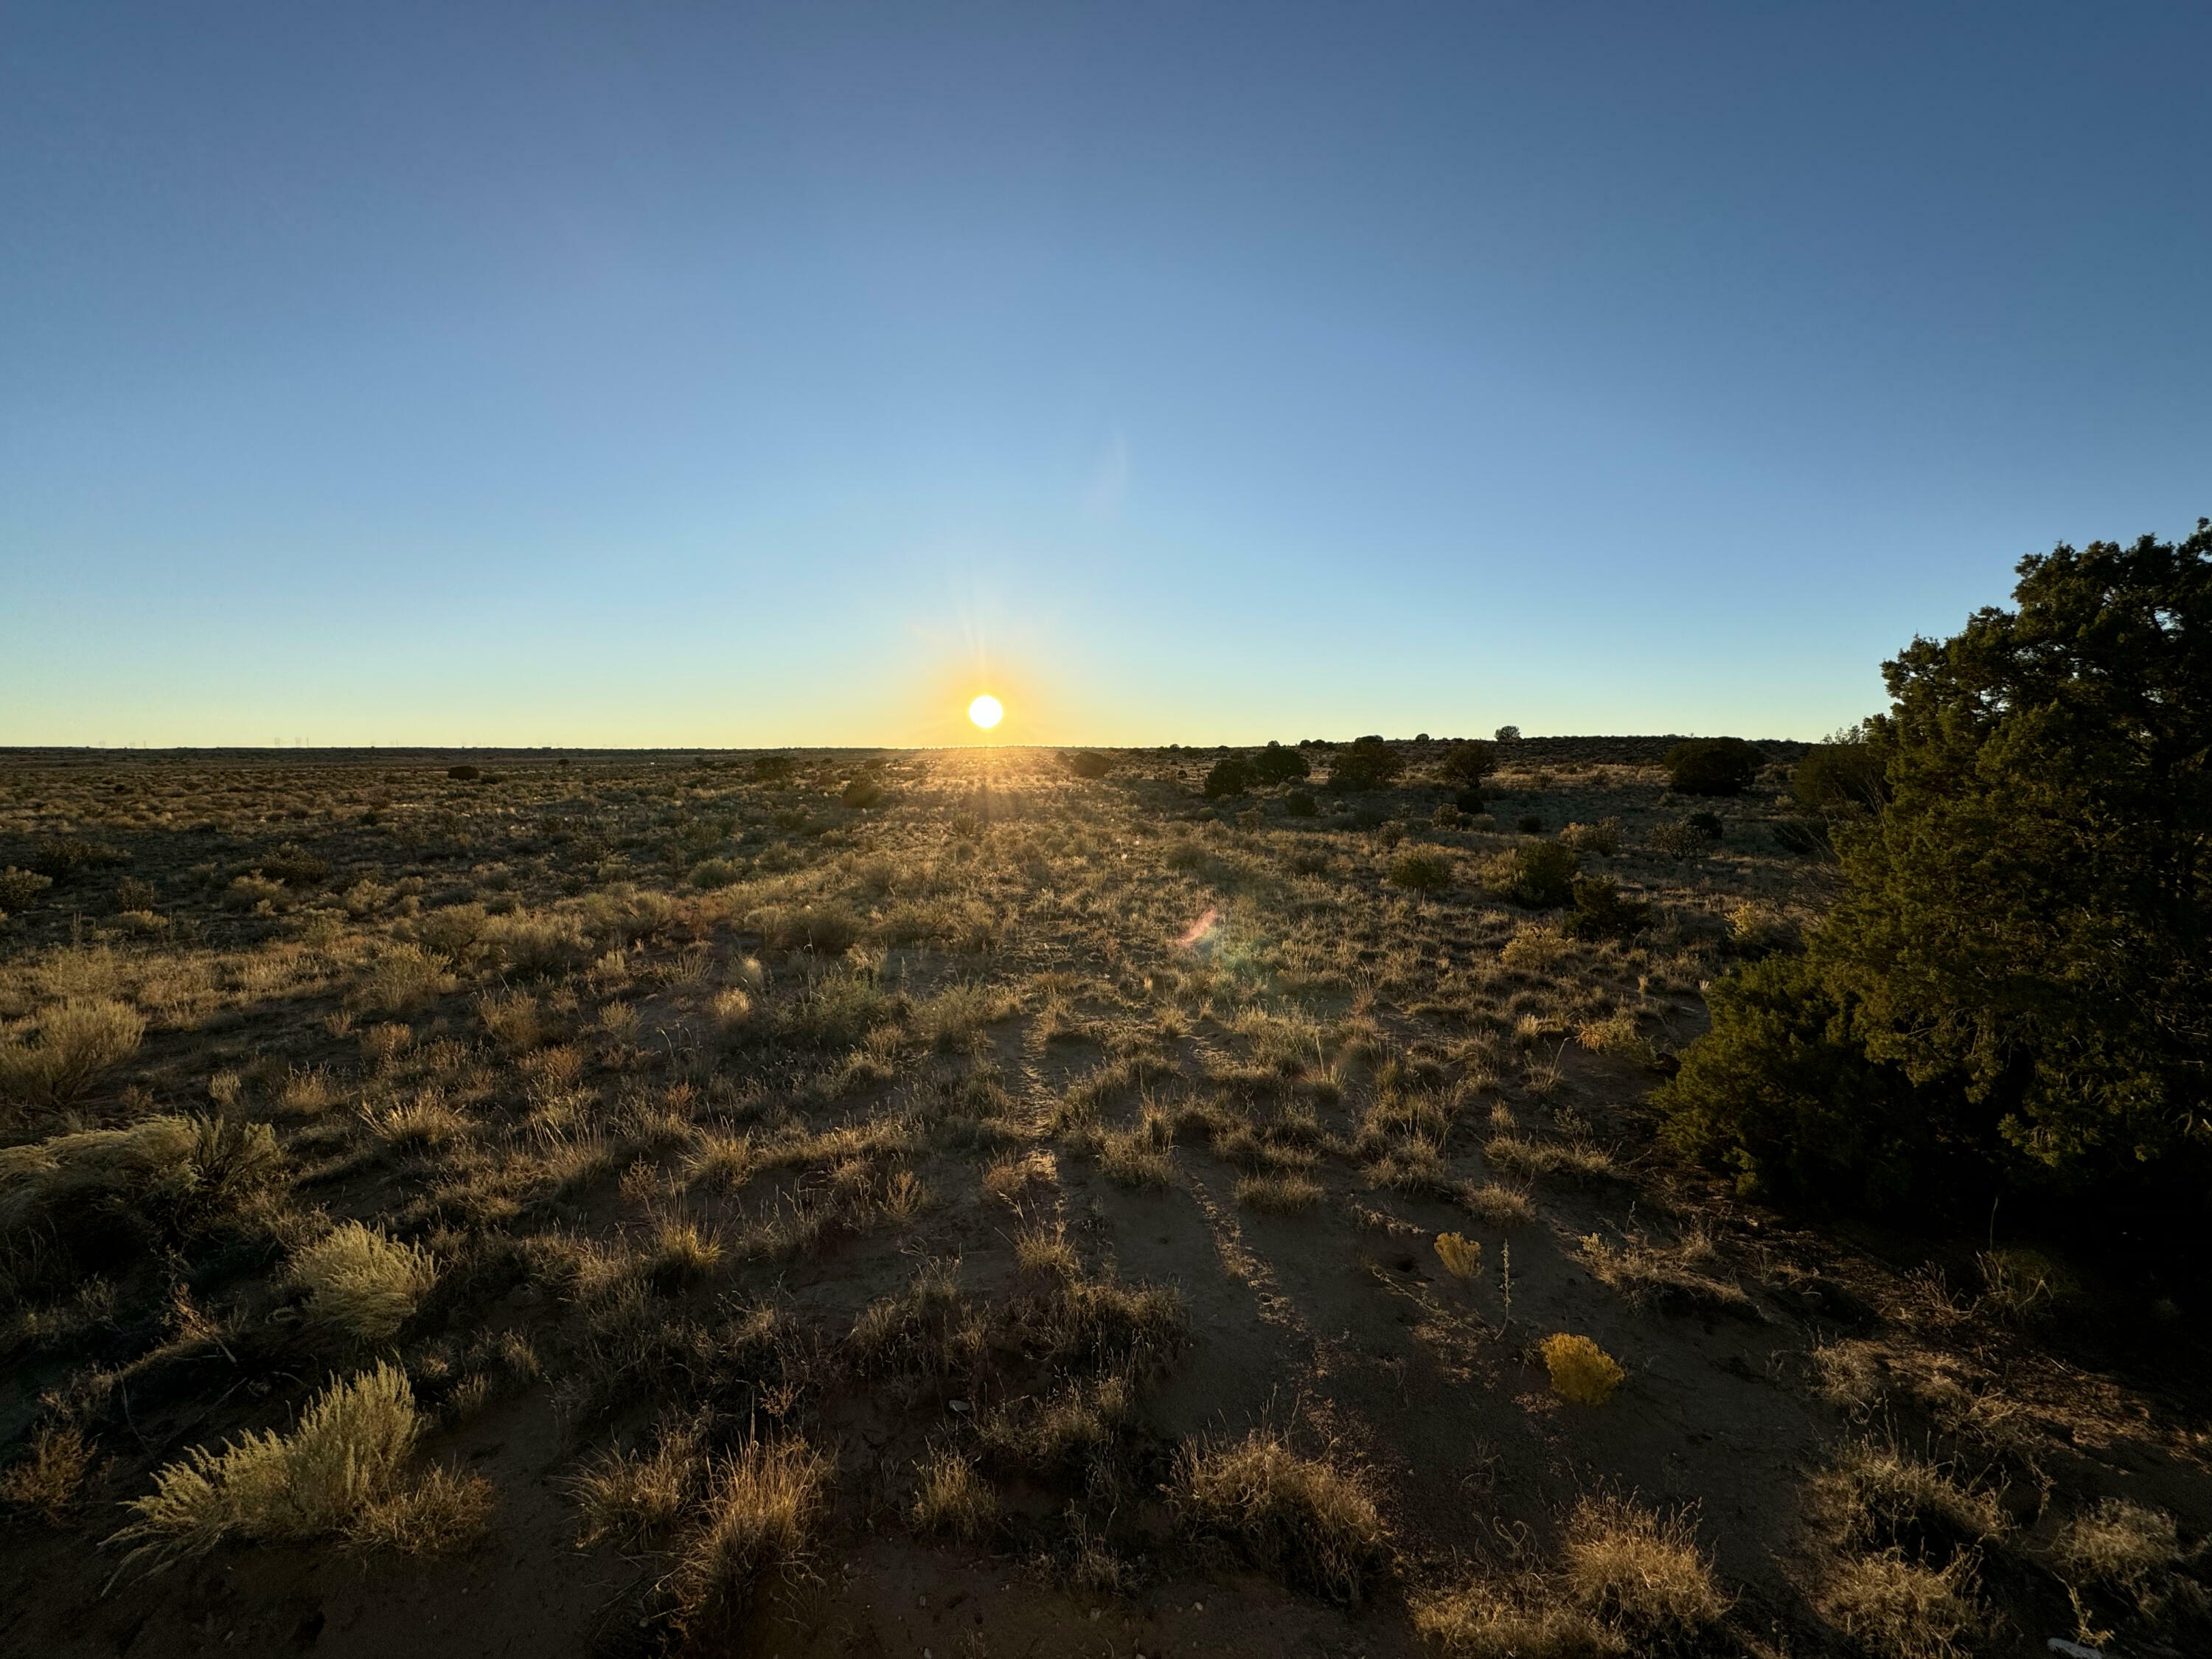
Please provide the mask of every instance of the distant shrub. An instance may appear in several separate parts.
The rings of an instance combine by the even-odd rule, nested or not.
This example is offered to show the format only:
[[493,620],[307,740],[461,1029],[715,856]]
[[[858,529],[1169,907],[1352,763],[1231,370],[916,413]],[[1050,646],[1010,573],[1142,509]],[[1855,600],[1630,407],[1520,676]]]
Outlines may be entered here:
[[871,777],[855,777],[846,784],[841,794],[842,805],[851,809],[864,809],[876,805],[884,799],[885,793],[881,785]]
[[1405,763],[1401,756],[1378,735],[1368,735],[1356,740],[1333,757],[1328,781],[1332,787],[1344,791],[1358,792],[1386,787],[1403,775]]
[[53,885],[53,878],[50,876],[10,866],[0,872],[0,911],[21,910],[33,903],[40,895]]
[[1387,878],[1391,884],[1412,892],[1425,893],[1440,891],[1451,885],[1452,875],[1450,864],[1440,855],[1419,852],[1401,854],[1390,865]]
[[1678,793],[1711,796],[1734,795],[1741,793],[1756,775],[1765,758],[1757,746],[1738,738],[1696,739],[1676,745],[1662,758],[1672,787]]
[[1815,814],[1837,815],[1877,811],[1890,797],[1885,757],[1865,736],[1862,727],[1838,740],[1809,748],[1792,773],[1791,793],[1802,808]]
[[710,858],[695,865],[687,877],[690,884],[696,888],[710,890],[733,885],[743,879],[745,867],[742,860],[723,858]]
[[1666,857],[1681,859],[1701,857],[1714,847],[1717,838],[1707,833],[1704,827],[1688,819],[1663,821],[1653,826],[1648,836],[1648,844],[1651,850]]
[[1541,834],[1546,825],[1541,815],[1531,813],[1519,816],[1516,820],[1516,832],[1525,835]]
[[1555,1393],[1580,1406],[1599,1407],[1607,1403],[1626,1376],[1625,1370],[1592,1340],[1583,1335],[1559,1333],[1546,1338],[1540,1349]]
[[265,904],[273,909],[289,905],[291,898],[282,884],[256,872],[234,878],[225,889],[222,898],[223,908],[240,912],[253,912]]
[[1437,829],[1455,830],[1464,826],[1468,815],[1455,805],[1448,803],[1438,806],[1431,816],[1431,823]]
[[328,862],[293,843],[286,842],[261,861],[262,874],[295,888],[318,886],[326,880],[331,872]]
[[1244,794],[1252,787],[1257,780],[1253,765],[1242,757],[1231,755],[1218,761],[1209,771],[1204,781],[1203,793],[1210,799]]
[[755,913],[750,920],[769,947],[781,950],[805,949],[823,956],[841,955],[857,941],[862,930],[860,920],[846,904],[833,901],[817,904],[769,908]]
[[1572,848],[1553,841],[1534,841],[1520,844],[1487,861],[1482,868],[1485,884],[1529,908],[1558,908],[1570,903],[1573,899],[1572,881],[1579,867],[1579,857]]
[[1486,809],[1485,797],[1480,788],[1469,787],[1459,790],[1455,793],[1452,805],[1462,814],[1471,817],[1481,814]]
[[1479,740],[1469,740],[1454,744],[1439,768],[1439,772],[1447,781],[1479,793],[1481,782],[1495,768],[1497,757],[1494,744]]
[[1717,814],[1708,811],[1701,811],[1688,814],[1683,822],[1717,844],[1725,837],[1725,823]]
[[1613,878],[1577,875],[1571,880],[1573,914],[1565,921],[1565,931],[1572,936],[1591,939],[1630,934],[1649,925],[1654,910],[1650,903],[1623,896]]
[[453,987],[445,958],[417,945],[402,944],[392,948],[375,962],[359,983],[356,995],[361,1006],[390,1016],[405,1016],[422,1010]]
[[1110,757],[1092,750],[1079,750],[1065,757],[1065,763],[1071,772],[1079,778],[1093,781],[1103,778],[1113,769],[1114,761]]
[[1311,769],[1307,757],[1296,748],[1285,748],[1278,741],[1271,740],[1262,750],[1252,757],[1252,764],[1256,778],[1261,783],[1272,786],[1308,777]]
[[1571,823],[1559,834],[1560,842],[1581,853],[1610,856],[1618,853],[1620,842],[1621,826],[1618,817],[1609,817],[1593,825]]
[[751,765],[754,780],[762,782],[778,782],[788,780],[795,772],[795,763],[792,757],[783,755],[761,755],[754,757]]
[[480,769],[471,764],[457,764],[447,769],[447,775],[449,779],[465,781],[477,780],[482,775]]
[[128,861],[127,854],[110,846],[77,837],[54,837],[40,841],[33,850],[32,869],[58,882],[66,883],[92,871],[113,866]]
[[1513,744],[1521,741],[1522,734],[1517,726],[1507,725],[1497,728],[1494,733],[1494,740],[1500,744]]
[[118,883],[114,896],[114,908],[119,913],[143,912],[151,910],[158,901],[158,892],[152,883],[137,878],[125,878]]
[[1313,795],[1302,792],[1292,792],[1285,798],[1285,810],[1288,815],[1294,817],[1310,818],[1318,815],[1318,805]]

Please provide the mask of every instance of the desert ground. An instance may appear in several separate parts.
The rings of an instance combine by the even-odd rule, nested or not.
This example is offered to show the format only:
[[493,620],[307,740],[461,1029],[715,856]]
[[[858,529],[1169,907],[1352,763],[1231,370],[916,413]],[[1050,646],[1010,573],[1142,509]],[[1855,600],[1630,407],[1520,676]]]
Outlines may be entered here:
[[[1038,1656],[2045,1653],[2051,1637],[2130,1656],[2203,1653],[2212,1472],[2196,1292],[2000,1217],[1963,1241],[1764,1208],[1662,1146],[1645,1097],[1704,1025],[1701,990],[1736,961],[1790,948],[1826,904],[1832,867],[1792,830],[1786,744],[1747,794],[1715,802],[1671,796],[1655,739],[1553,738],[1503,744],[1478,806],[1443,777],[1449,744],[1405,742],[1395,784],[1343,793],[1314,748],[1311,776],[1206,799],[1215,750],[1115,751],[1088,778],[1060,750],[735,753],[7,752],[0,781],[0,1650],[10,1654]],[[1617,884],[1610,919],[1538,901],[1518,882],[1534,848]]]

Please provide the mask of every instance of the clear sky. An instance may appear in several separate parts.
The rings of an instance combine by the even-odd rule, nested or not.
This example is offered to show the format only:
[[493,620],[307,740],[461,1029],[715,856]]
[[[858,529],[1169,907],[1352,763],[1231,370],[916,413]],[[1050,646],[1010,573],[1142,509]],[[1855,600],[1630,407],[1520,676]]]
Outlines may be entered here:
[[975,691],[1003,696],[1005,742],[1197,742],[1523,730],[1814,737],[1881,704],[1880,659],[2009,592],[2013,562],[2057,541],[2184,533],[2212,508],[2212,9],[2193,4],[1151,4],[262,3],[0,3],[0,743],[897,744],[951,740]]

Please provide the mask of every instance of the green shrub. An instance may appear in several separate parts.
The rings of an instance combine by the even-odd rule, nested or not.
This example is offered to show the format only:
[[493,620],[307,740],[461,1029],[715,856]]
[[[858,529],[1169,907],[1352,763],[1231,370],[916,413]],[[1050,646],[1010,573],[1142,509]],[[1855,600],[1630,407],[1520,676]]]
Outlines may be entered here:
[[1809,812],[1828,815],[1878,811],[1889,796],[1885,757],[1860,727],[1832,742],[1811,747],[1801,759],[1792,773],[1791,793],[1801,807]]
[[1674,746],[1662,760],[1676,793],[1711,796],[1737,795],[1751,782],[1763,763],[1763,754],[1755,745],[1737,738],[1693,740]]
[[1310,775],[1310,767],[1307,757],[1296,748],[1285,748],[1278,741],[1271,740],[1262,751],[1252,757],[1252,767],[1260,783],[1271,786],[1304,779]]
[[1231,755],[1217,761],[1204,781],[1203,793],[1210,799],[1243,794],[1250,789],[1257,780],[1253,764],[1240,756]]
[[1591,939],[1631,934],[1648,926],[1653,915],[1651,904],[1623,896],[1613,878],[1577,875],[1570,884],[1575,913],[1566,920],[1565,931],[1575,937]]
[[[2203,1010],[2212,1004],[2212,804],[2203,760],[2212,750],[2212,523],[2184,542],[2063,547],[2021,562],[2014,610],[1983,609],[1951,640],[1918,640],[1884,668],[1893,706],[1865,726],[1892,794],[1879,813],[1837,824],[1843,890],[1804,957],[1747,969],[1741,993],[1715,1000],[1713,1030],[1689,1051],[1671,1090],[1684,1143],[1760,1170],[1812,1159],[1877,1185],[1919,1176],[1918,1190],[1934,1200],[1967,1199],[1954,1160],[1966,1157],[2017,1187],[2105,1195],[2146,1224],[2201,1230],[2212,1164]],[[1929,1138],[1953,1152],[1951,1165],[1903,1155]]]
[[1334,757],[1328,781],[1331,787],[1341,791],[1361,792],[1389,787],[1404,774],[1404,759],[1378,735],[1362,736]]
[[1318,805],[1313,795],[1302,792],[1292,792],[1285,798],[1285,810],[1289,816],[1295,817],[1310,818],[1318,815]]
[[1504,725],[1496,729],[1493,735],[1495,742],[1500,744],[1516,744],[1522,740],[1522,732],[1516,725]]
[[1451,885],[1451,866],[1443,857],[1432,854],[1409,851],[1396,857],[1389,866],[1387,878],[1391,884],[1412,892],[1423,893],[1440,891]]
[[761,755],[754,757],[752,763],[752,775],[756,781],[774,783],[788,780],[796,769],[793,758],[785,755]]
[[1717,838],[1693,818],[1663,821],[1653,826],[1647,839],[1650,848],[1662,856],[1679,859],[1700,857],[1712,849]]
[[1542,832],[1545,826],[1544,820],[1540,815],[1533,813],[1520,815],[1516,821],[1516,832],[1525,835],[1537,835]]
[[1483,868],[1485,884],[1528,908],[1549,908],[1567,905],[1573,898],[1572,882],[1579,868],[1579,857],[1573,849],[1553,840],[1523,842],[1489,861]]
[[128,862],[126,854],[114,848],[76,836],[46,838],[35,846],[32,863],[33,870],[57,882],[68,883],[90,872]]
[[709,858],[693,866],[686,879],[695,888],[709,890],[731,886],[743,880],[745,867],[742,860],[723,858]]
[[1065,757],[1065,763],[1072,773],[1079,778],[1093,781],[1103,778],[1111,771],[1114,763],[1111,757],[1096,751],[1079,750]]

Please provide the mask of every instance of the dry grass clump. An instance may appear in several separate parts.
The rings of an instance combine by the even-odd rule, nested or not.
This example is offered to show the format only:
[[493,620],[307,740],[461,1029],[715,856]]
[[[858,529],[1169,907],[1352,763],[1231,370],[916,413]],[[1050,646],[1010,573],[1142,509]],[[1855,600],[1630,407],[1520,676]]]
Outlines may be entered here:
[[641,1267],[647,1282],[664,1291],[672,1291],[702,1280],[711,1273],[721,1260],[725,1250],[718,1234],[690,1219],[671,1218],[662,1221],[656,1229]]
[[1072,1280],[1081,1279],[1082,1263],[1074,1246],[1067,1239],[1065,1224],[1055,1224],[1048,1228],[1040,1225],[1024,1229],[1014,1240],[1017,1265],[1022,1273]]
[[473,1477],[428,1476],[410,1482],[404,1474],[422,1427],[406,1373],[381,1362],[374,1370],[332,1384],[310,1405],[290,1434],[252,1431],[213,1455],[200,1447],[156,1473],[155,1492],[128,1504],[137,1517],[107,1541],[132,1546],[125,1565],[144,1562],[154,1571],[184,1559],[204,1555],[232,1538],[297,1542],[339,1534],[363,1547],[425,1553],[452,1547],[480,1529],[492,1506],[489,1484]]
[[1628,1652],[1625,1641],[1539,1581],[1511,1588],[1480,1579],[1416,1596],[1411,1607],[1415,1632],[1455,1659],[1617,1659]]
[[1754,1303],[1739,1286],[1717,1278],[1708,1269],[1718,1264],[1718,1254],[1705,1234],[1692,1231],[1672,1247],[1656,1245],[1638,1234],[1616,1247],[1594,1234],[1583,1237],[1576,1254],[1597,1279],[1623,1294],[1634,1308],[1656,1307],[1669,1312],[1723,1313],[1755,1321],[1760,1318]]
[[1871,1659],[1948,1659],[1971,1647],[1985,1626],[1985,1617],[1972,1589],[1973,1568],[1969,1558],[1961,1557],[1937,1570],[1892,1553],[1844,1560],[1830,1577],[1816,1601],[1820,1610]]
[[1097,1137],[1097,1158],[1101,1171],[1117,1184],[1131,1187],[1163,1187],[1173,1184],[1174,1170],[1170,1152],[1162,1143],[1161,1133],[1150,1121],[1128,1129],[1103,1131]]
[[1534,1218],[1534,1206],[1525,1193],[1492,1182],[1477,1186],[1471,1183],[1462,1184],[1456,1195],[1459,1202],[1475,1218],[1499,1230],[1510,1230],[1527,1224]]
[[972,1364],[982,1354],[982,1325],[961,1291],[958,1259],[941,1259],[925,1262],[903,1291],[870,1304],[857,1316],[847,1340],[854,1369],[862,1375],[896,1373],[913,1376],[948,1374]]
[[811,1555],[825,1490],[834,1469],[830,1459],[795,1437],[769,1443],[755,1440],[714,1471],[708,1486],[702,1521],[683,1543],[664,1587],[671,1603],[670,1622],[678,1636],[696,1644],[726,1632],[752,1602],[763,1578],[775,1572],[793,1578],[804,1571]]
[[1525,1179],[1554,1178],[1575,1184],[1613,1178],[1619,1171],[1612,1157],[1600,1147],[1581,1141],[1535,1141],[1515,1135],[1498,1135],[1484,1145],[1484,1159],[1496,1170]]
[[1546,1338],[1539,1348],[1554,1392],[1573,1403],[1598,1407],[1607,1403],[1627,1375],[1623,1368],[1590,1338],[1578,1334],[1559,1333]]
[[2085,1597],[2125,1623],[2134,1614],[2155,1621],[2174,1614],[2202,1633],[2212,1612],[2212,1601],[2201,1583],[2179,1572],[2185,1555],[2172,1516],[2125,1499],[2110,1497],[2069,1522],[2058,1535],[2052,1553],[2052,1563],[2074,1595],[2079,1614]]
[[350,1221],[301,1249],[293,1257],[289,1276],[294,1286],[307,1293],[302,1316],[311,1325],[352,1343],[371,1345],[387,1341],[410,1317],[436,1281],[436,1265],[428,1252],[416,1246],[392,1240],[380,1230]]
[[1123,1367],[1091,1379],[1071,1381],[1045,1394],[1014,1396],[983,1416],[977,1425],[979,1439],[996,1456],[1036,1471],[1049,1471],[1085,1462],[1095,1463],[1110,1453],[1137,1407],[1138,1386],[1132,1369]]
[[30,1510],[53,1526],[62,1526],[69,1518],[94,1466],[95,1447],[74,1424],[46,1424],[35,1435],[29,1456],[0,1474],[0,1503]]
[[2004,1531],[2006,1523],[1996,1492],[1960,1484],[1946,1467],[1931,1464],[1893,1444],[1859,1442],[1845,1447],[1831,1469],[1816,1478],[1814,1492],[1838,1541],[1856,1549],[1895,1550],[1911,1559],[1946,1559]]
[[454,981],[444,957],[414,943],[393,945],[379,958],[359,983],[355,995],[357,1006],[395,1018],[420,1012],[452,988]]
[[1241,1177],[1235,1182],[1234,1197],[1239,1204],[1271,1214],[1296,1214],[1310,1209],[1322,1199],[1325,1190],[1320,1182],[1303,1174],[1286,1172]]
[[996,1159],[986,1170],[981,1181],[982,1190],[1001,1203],[1018,1210],[1032,1191],[1049,1191],[1058,1186],[1057,1163],[1052,1152],[1041,1148],[1033,1148],[1024,1152]]
[[144,1120],[126,1128],[85,1131],[0,1149],[0,1234],[42,1226],[71,1233],[111,1224],[118,1209],[140,1224],[184,1231],[230,1212],[273,1182],[282,1171],[283,1159],[270,1127],[226,1117],[164,1116]]
[[1579,1605],[1597,1620],[1641,1644],[1688,1641],[1723,1618],[1730,1602],[1715,1581],[1710,1560],[1697,1545],[1693,1526],[1685,1516],[1664,1517],[1618,1497],[1583,1498],[1569,1519],[1565,1532],[1563,1572],[1565,1583]]
[[1302,1456],[1277,1432],[1256,1428],[1238,1442],[1185,1446],[1178,1454],[1170,1495],[1184,1525],[1286,1583],[1312,1590],[1346,1606],[1359,1603],[1388,1563],[1389,1534],[1376,1502],[1372,1477],[1366,1470],[1344,1463]]
[[14,1036],[0,1039],[0,1097],[58,1109],[82,1097],[106,1073],[137,1052],[144,1032],[144,1019],[129,1006],[108,998],[71,998],[46,1011],[37,1022],[34,1042]]
[[664,1425],[651,1455],[637,1455],[616,1446],[601,1454],[568,1484],[584,1522],[577,1540],[580,1548],[610,1541],[629,1547],[641,1547],[665,1539],[678,1528],[703,1486],[709,1468],[694,1427]]
[[360,1112],[363,1121],[380,1139],[395,1147],[416,1151],[435,1148],[465,1133],[468,1121],[451,1106],[436,1089],[423,1089],[402,1100],[392,1101],[380,1106],[364,1105]]
[[1018,1010],[1018,998],[1006,989],[968,981],[948,986],[915,1005],[911,1014],[915,1032],[933,1048],[947,1050],[968,1042],[989,1025],[1008,1019]]
[[969,1459],[940,1447],[915,1466],[921,1482],[908,1516],[916,1532],[947,1534],[971,1543],[984,1534],[996,1516],[999,1506],[995,1494]]

